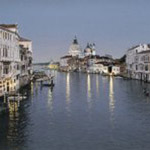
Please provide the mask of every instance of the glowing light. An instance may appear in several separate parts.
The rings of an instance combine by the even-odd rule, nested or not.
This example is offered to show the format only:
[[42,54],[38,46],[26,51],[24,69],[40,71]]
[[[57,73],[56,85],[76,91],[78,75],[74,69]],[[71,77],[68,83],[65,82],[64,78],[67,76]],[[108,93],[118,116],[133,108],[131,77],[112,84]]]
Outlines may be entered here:
[[32,81],[30,85],[31,85],[31,94],[33,97],[34,92],[34,88],[33,83]]
[[109,100],[110,98],[109,103],[109,108],[111,115],[111,121],[114,126],[114,119],[115,121],[114,114],[115,105],[114,94],[114,87],[113,78],[114,77],[110,76],[109,90]]
[[96,91],[98,95],[99,93],[99,77],[100,76],[96,75]]
[[67,73],[66,82],[66,98],[68,104],[70,100],[70,73]]
[[91,98],[91,81],[89,73],[87,76],[87,86],[88,98]]
[[49,87],[48,92],[48,105],[51,111],[53,108],[53,98],[52,91]]
[[70,115],[70,73],[67,73],[66,80],[66,108],[68,112],[69,117]]

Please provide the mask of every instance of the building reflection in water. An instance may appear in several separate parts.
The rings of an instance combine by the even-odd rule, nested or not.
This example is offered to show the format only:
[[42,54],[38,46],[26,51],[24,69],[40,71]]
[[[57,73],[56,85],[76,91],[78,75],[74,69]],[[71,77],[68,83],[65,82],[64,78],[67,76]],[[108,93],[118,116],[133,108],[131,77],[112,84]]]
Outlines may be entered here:
[[30,85],[31,87],[30,86],[31,90],[31,96],[33,96],[34,92],[34,86],[32,81]]
[[57,81],[58,75],[58,71],[56,70],[52,70],[51,73],[52,76],[54,76],[55,83],[57,84],[58,80]]
[[114,80],[112,76],[110,76],[109,85],[109,107],[111,118],[112,125],[114,126],[114,120],[115,122],[114,113],[115,105],[114,92]]
[[87,77],[87,90],[88,98],[91,99],[91,81],[90,74],[88,74]]
[[35,94],[37,98],[38,96],[38,94],[39,90],[38,92],[39,83],[37,82],[35,82]]
[[66,78],[66,108],[69,113],[70,113],[70,73],[67,73]]
[[48,106],[50,109],[51,112],[53,108],[53,94],[52,96],[53,92],[52,94],[53,89],[51,88],[49,88],[48,91]]
[[89,109],[91,109],[92,102],[91,97],[91,78],[90,74],[87,74],[87,100]]
[[12,103],[8,103],[9,111],[9,121],[8,132],[7,139],[9,143],[10,145],[11,143],[11,142],[15,141],[17,136],[20,136],[18,134],[18,130],[17,126],[19,119],[18,107],[16,102],[15,101],[12,105]]
[[[26,127],[27,123],[26,119],[26,115],[23,115],[23,117],[21,117],[19,109],[19,105],[18,102],[8,102],[8,108],[9,110],[7,123],[8,125],[7,134],[6,138],[7,136],[7,146],[15,149],[19,149],[19,147],[24,147],[25,141],[26,141],[26,137],[27,137],[24,131]],[[23,112],[24,112],[23,108],[22,111]]]
[[98,96],[99,94],[99,75],[96,74],[96,90]]

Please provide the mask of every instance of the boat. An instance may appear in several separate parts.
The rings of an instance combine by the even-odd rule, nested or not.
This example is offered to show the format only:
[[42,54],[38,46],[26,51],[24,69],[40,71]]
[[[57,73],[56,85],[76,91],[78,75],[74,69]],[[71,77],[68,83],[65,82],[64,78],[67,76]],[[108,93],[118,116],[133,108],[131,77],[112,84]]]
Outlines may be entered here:
[[56,85],[54,84],[49,83],[51,84],[48,83],[43,83],[42,86],[50,87],[54,87]]
[[47,77],[42,77],[44,78],[40,78],[35,81],[40,82],[45,81],[50,79]]
[[53,77],[52,76],[49,80],[49,81],[44,82],[40,83],[43,85],[41,86],[54,87],[55,85],[53,79]]

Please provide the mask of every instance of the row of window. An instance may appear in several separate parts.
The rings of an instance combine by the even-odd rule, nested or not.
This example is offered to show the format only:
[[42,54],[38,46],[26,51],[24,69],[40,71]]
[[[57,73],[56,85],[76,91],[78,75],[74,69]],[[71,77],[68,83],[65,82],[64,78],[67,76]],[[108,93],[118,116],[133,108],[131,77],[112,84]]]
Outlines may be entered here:
[[141,66],[136,65],[135,68],[136,70],[149,71],[150,69],[149,70],[150,67],[147,65],[143,66],[145,65],[139,65]]
[[[140,56],[140,61],[146,62],[150,62],[150,57],[146,55],[145,55],[141,57]],[[134,58],[135,62],[137,62],[139,61],[139,57],[137,56],[135,56],[135,60]]]
[[0,30],[0,38],[4,38],[2,39],[6,40],[13,41],[11,40],[15,41],[15,37],[12,35],[13,34],[5,31]]
[[2,73],[2,70],[3,70],[3,74],[8,74],[13,70],[11,69],[20,70],[20,67],[18,63],[17,66],[16,64],[13,68],[11,65],[3,65],[3,69],[2,68],[2,66],[0,66],[0,73]]
[[[9,46],[3,45],[4,46],[0,47],[0,57],[3,56],[1,57],[6,57],[6,58],[10,56],[11,57],[12,56],[13,58],[13,54]],[[20,50],[16,51],[16,55],[14,55],[19,57],[19,51]]]

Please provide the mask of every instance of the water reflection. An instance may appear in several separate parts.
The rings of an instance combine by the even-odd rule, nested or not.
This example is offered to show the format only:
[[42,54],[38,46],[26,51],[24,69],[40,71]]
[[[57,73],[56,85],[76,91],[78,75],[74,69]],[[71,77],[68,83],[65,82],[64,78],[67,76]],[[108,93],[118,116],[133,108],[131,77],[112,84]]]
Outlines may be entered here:
[[31,82],[30,86],[31,84],[31,94],[33,97],[34,89],[33,82]]
[[91,99],[91,81],[90,74],[87,74],[87,90],[88,98]]
[[20,105],[20,102],[18,101],[8,101],[8,104],[9,112],[17,112]]
[[15,141],[18,135],[18,131],[16,130],[18,130],[17,126],[19,118],[17,117],[19,117],[18,108],[17,104],[15,102],[13,105],[9,103],[8,105],[9,107],[9,123],[8,130],[7,139],[9,144],[11,144],[11,142]]
[[[58,81],[53,92],[48,88],[44,88],[40,92],[40,83],[38,92],[39,90],[38,98],[33,96],[33,104],[31,104],[30,92],[28,88],[29,99],[21,101],[19,109],[10,109],[10,113],[0,114],[0,150],[29,150],[40,149],[38,150],[48,149],[57,150],[62,148],[71,150],[76,149],[80,150],[84,149],[88,150],[95,149],[119,149],[126,150],[128,146],[131,149],[142,149],[144,144],[144,149],[149,149],[150,145],[149,141],[150,137],[149,130],[150,132],[150,118],[149,120],[150,112],[150,103],[144,103],[146,98],[142,93],[139,97],[136,92],[141,92],[142,88],[140,84],[134,81],[127,81],[110,77],[103,77],[99,76],[99,89],[101,102],[97,99],[100,97],[94,95],[97,87],[98,87],[95,83],[98,78],[94,75],[81,74],[80,81],[78,77],[75,77],[75,72],[73,78],[72,74],[60,73],[57,79]],[[131,82],[133,87],[136,85],[136,90],[131,91]],[[52,113],[49,115],[50,110],[47,103],[52,109]],[[66,109],[66,107],[70,108],[71,113]],[[83,88],[78,90],[81,86]],[[88,108],[92,105],[91,109]],[[36,89],[34,88],[34,94]]]
[[50,88],[48,90],[48,106],[50,109],[51,112],[53,108],[53,99],[52,90],[54,89]]
[[67,73],[66,78],[66,108],[69,113],[70,113],[70,73]]
[[26,137],[26,133],[24,132],[24,128],[25,130],[27,123],[26,116],[24,113],[23,117],[21,117],[19,109],[20,109],[19,104],[18,106],[18,102],[9,102],[8,105],[9,110],[8,117],[8,126],[7,126],[8,128],[6,134],[7,142],[7,146],[12,148],[19,149],[19,147],[23,147],[25,144]]
[[111,115],[111,121],[113,126],[114,124],[114,119],[115,121],[114,114],[115,105],[114,92],[114,80],[112,76],[111,75],[109,82],[109,108]]
[[99,93],[99,75],[96,75],[96,90],[98,96]]
[[38,96],[38,92],[40,91],[38,91],[39,83],[37,82],[35,82],[35,92],[36,98]]
[[70,101],[70,73],[67,73],[66,80],[66,101],[68,105]]
[[55,83],[57,84],[58,80],[57,81],[58,76],[58,72],[56,70],[52,70],[51,73],[52,76],[54,76]]
[[87,100],[89,109],[91,109],[92,105],[92,101],[91,96],[92,98],[91,91],[91,78],[90,74],[87,74]]

